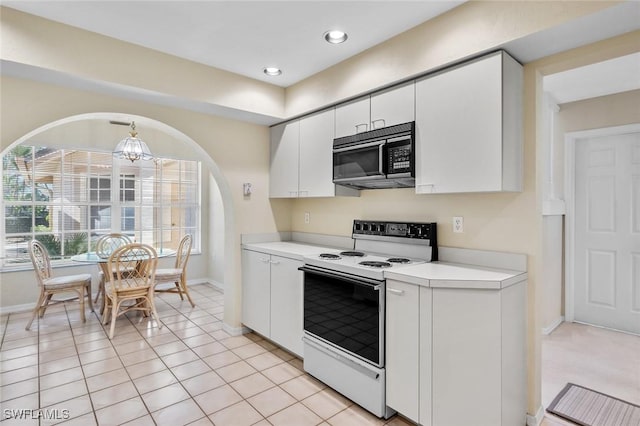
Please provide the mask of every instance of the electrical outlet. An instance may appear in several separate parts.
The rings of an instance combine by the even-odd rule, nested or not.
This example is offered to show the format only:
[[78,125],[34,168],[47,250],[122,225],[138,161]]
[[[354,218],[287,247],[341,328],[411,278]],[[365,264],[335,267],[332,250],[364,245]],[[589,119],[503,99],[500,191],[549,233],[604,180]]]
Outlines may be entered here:
[[310,222],[310,212],[305,212],[304,215],[304,222],[305,224],[309,224]]
[[453,232],[456,233],[463,233],[464,231],[464,226],[463,217],[453,217]]

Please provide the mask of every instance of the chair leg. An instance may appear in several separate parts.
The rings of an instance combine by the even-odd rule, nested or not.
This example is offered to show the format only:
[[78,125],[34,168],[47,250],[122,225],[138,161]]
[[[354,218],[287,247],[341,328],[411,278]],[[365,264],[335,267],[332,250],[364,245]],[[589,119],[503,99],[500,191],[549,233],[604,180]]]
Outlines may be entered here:
[[40,307],[40,312],[39,317],[42,319],[48,306],[53,296],[53,293],[49,293],[46,297],[41,306]]
[[195,307],[195,304],[192,299],[189,292],[183,275],[180,280],[180,284],[182,288],[182,290],[186,295],[192,307]]
[[182,301],[183,299],[184,301],[183,293],[181,288],[180,283],[181,282],[177,281],[173,284],[175,284],[177,291]]
[[89,303],[90,311],[91,312],[95,312],[92,300],[91,289],[91,283],[89,282],[86,287],[88,303]]
[[110,328],[109,339],[112,340],[114,335],[116,319],[117,317],[117,313],[119,309],[121,301],[119,301],[114,305],[116,306],[111,305],[111,323]]
[[102,317],[102,324],[105,325],[108,323],[109,316],[110,312],[110,302],[109,298],[108,298],[105,293],[104,299],[104,303],[102,313],[101,311]]
[[85,286],[83,286],[78,289],[77,290],[79,296],[80,312],[80,317],[83,323],[87,322],[86,321],[85,310],[84,306],[85,290]]
[[162,324],[160,320],[155,306],[154,297],[154,291],[153,287],[151,287],[148,294],[147,301],[149,305],[150,305],[152,318],[156,320],[158,324],[158,328],[160,329],[162,328]]
[[99,285],[98,291],[95,298],[94,303],[97,303],[100,296],[102,295],[103,299],[105,296],[105,279],[104,274],[101,274],[101,277]]
[[25,330],[29,330],[31,326],[33,321],[39,313],[40,309],[45,298],[45,295],[43,291],[41,291],[38,300],[34,309],[33,312],[32,316],[25,328]]

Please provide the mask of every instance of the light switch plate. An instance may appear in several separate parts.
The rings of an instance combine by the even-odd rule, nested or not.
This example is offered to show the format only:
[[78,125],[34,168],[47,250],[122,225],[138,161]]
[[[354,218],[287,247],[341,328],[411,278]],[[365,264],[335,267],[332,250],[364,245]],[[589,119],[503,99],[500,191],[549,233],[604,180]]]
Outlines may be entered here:
[[244,196],[248,196],[251,195],[252,191],[252,184],[250,183],[243,183],[243,194]]

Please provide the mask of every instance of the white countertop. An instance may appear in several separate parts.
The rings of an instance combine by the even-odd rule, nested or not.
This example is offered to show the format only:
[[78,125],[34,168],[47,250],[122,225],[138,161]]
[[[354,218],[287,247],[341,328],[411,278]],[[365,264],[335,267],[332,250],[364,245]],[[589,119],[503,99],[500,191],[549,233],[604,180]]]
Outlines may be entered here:
[[332,247],[321,246],[309,244],[290,241],[276,241],[274,242],[252,243],[242,244],[242,248],[254,251],[276,255],[298,260],[303,260],[304,257],[319,254],[325,252],[336,252],[344,249]]
[[[398,266],[384,271],[385,278],[433,288],[455,288],[478,289],[490,289],[499,290],[527,279],[527,273],[513,270],[486,267],[459,263],[439,262],[432,262],[407,266]],[[242,248],[249,250],[280,256],[302,261],[304,257],[315,255],[325,252],[334,252],[344,250],[344,248],[317,245],[292,241],[274,241],[270,242],[248,243],[242,244]]]
[[457,288],[480,289],[501,289],[527,279],[527,272],[481,267],[483,266],[438,262],[420,264],[402,267],[392,270],[385,270],[384,278],[435,288]]

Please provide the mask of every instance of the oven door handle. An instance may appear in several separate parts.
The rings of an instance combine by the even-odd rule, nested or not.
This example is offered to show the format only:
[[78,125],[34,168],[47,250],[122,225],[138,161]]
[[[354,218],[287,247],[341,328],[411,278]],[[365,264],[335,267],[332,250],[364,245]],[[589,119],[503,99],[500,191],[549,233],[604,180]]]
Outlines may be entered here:
[[376,280],[358,277],[354,277],[340,272],[332,271],[329,272],[327,271],[307,266],[304,266],[297,269],[304,272],[332,278],[338,277],[343,280],[355,285],[366,287],[375,291],[380,291],[381,282]]

